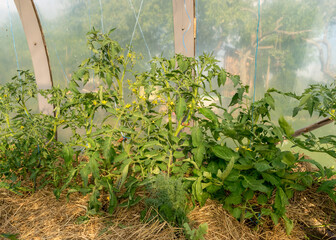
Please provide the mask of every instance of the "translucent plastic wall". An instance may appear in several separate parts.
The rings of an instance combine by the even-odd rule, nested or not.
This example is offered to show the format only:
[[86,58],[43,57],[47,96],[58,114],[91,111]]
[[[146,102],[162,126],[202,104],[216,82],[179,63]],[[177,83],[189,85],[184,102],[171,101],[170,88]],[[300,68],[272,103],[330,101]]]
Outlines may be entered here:
[[124,48],[131,43],[135,52],[142,55],[143,59],[138,65],[138,69],[143,69],[151,57],[158,55],[173,56],[174,52],[173,37],[173,26],[172,5],[172,1],[152,0],[127,0],[123,1],[111,0],[78,0],[74,1],[62,0],[34,0],[39,12],[48,48],[54,80],[56,84],[65,84],[75,69],[90,53],[86,45],[86,33],[93,27],[106,33],[112,28],[116,28],[111,37],[121,43]]
[[[10,0],[2,0],[0,3],[0,44],[0,83],[4,83],[10,81],[13,76],[17,74],[17,69],[23,70],[32,69],[32,64],[28,47],[25,36],[20,19],[15,6],[14,1]],[[17,54],[17,60],[16,58],[15,49]]]
[[[293,91],[300,94],[309,84],[320,83],[331,83],[336,74],[336,0],[261,0],[260,11],[260,17],[256,80],[256,100],[269,88],[276,88],[283,91]],[[252,93],[255,70],[255,55],[257,43],[256,38],[258,14],[258,1],[254,0],[214,0],[210,1],[198,0],[196,7],[196,15],[198,19],[198,28],[197,55],[207,52],[213,52],[222,67],[226,68],[229,72],[240,75],[243,82],[251,86],[250,91]],[[278,104],[273,118],[276,122],[278,116],[283,115],[292,123],[295,129],[299,129],[319,120],[317,116],[311,118],[306,114],[301,114],[292,119],[292,110],[295,102],[277,96]],[[335,133],[336,129],[334,123],[313,132],[317,135]],[[222,95],[231,95],[225,88]]]

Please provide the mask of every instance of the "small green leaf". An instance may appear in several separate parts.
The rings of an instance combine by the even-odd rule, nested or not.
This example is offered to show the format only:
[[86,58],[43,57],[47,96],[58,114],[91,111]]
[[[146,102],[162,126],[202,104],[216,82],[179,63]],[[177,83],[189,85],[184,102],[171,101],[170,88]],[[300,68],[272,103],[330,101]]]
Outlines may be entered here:
[[219,74],[218,77],[217,82],[218,80],[218,86],[220,87],[221,85],[225,85],[227,77],[226,73],[224,69],[222,69]]
[[225,199],[225,203],[228,204],[238,205],[238,204],[242,203],[242,196],[240,194],[232,193],[227,197]]
[[311,175],[307,175],[305,176],[301,179],[303,184],[307,187],[311,187],[313,183],[313,177]]
[[281,128],[285,131],[286,135],[290,137],[294,134],[294,130],[288,123],[284,118],[283,116],[281,117],[280,117],[278,121]]
[[88,164],[90,168],[90,170],[92,173],[92,174],[95,178],[99,178],[99,166],[97,160],[96,162],[96,157],[98,157],[94,155],[89,159],[89,163]]
[[1,236],[10,240],[20,240],[17,238],[19,235],[20,234],[15,234],[5,233],[1,233],[0,236]]
[[277,216],[277,214],[272,212],[270,215],[272,220],[274,223],[274,225],[277,225],[279,222],[279,218],[280,218],[278,214]]
[[268,216],[272,214],[272,210],[267,208],[261,208],[261,213],[264,215]]
[[294,227],[294,225],[293,221],[285,216],[283,216],[283,217],[285,224],[286,231],[287,235],[291,235],[290,234]]
[[242,213],[242,209],[240,208],[234,208],[232,212],[232,215],[237,219],[239,219],[240,218]]
[[240,83],[240,76],[238,75],[234,75],[230,77],[230,78],[234,84],[234,88],[235,87]]
[[174,151],[173,156],[177,159],[185,157],[185,154],[181,151]]
[[112,191],[111,191],[109,197],[110,199],[109,204],[108,211],[110,214],[114,214],[113,213],[118,203],[117,197],[115,193]]
[[106,82],[108,86],[108,88],[111,88],[112,82],[113,84],[113,79],[111,74],[112,73],[108,72],[106,74]]
[[73,147],[71,147],[67,145],[66,144],[63,148],[62,152],[63,154],[64,161],[67,167],[71,166],[73,160],[74,152],[72,148]]
[[243,195],[246,201],[247,201],[251,200],[254,196],[254,192],[255,193],[253,190],[249,189],[247,189],[244,193]]
[[219,178],[223,181],[228,177],[232,170],[234,166],[235,162],[235,157],[231,157],[231,158],[227,166],[224,171],[220,174],[219,175],[217,174]]
[[286,164],[286,165],[291,166],[296,162],[296,158],[293,154],[293,153],[289,151],[282,152],[282,157],[281,161]]
[[300,100],[299,107],[300,107],[306,104],[308,100],[312,97],[311,94],[307,94],[305,95],[306,94],[302,95],[302,96]]
[[197,146],[202,145],[203,141],[203,135],[202,130],[198,127],[200,126],[194,126],[192,129],[191,133],[192,141],[192,145],[195,147],[199,147]]
[[260,194],[257,199],[258,204],[265,205],[268,201],[268,197],[264,194]]
[[187,108],[187,105],[184,98],[182,97],[180,97],[176,105],[176,117],[178,121],[181,121]]
[[90,169],[88,164],[87,164],[80,170],[80,174],[84,184],[84,186],[87,186],[88,184],[88,177],[90,173]]

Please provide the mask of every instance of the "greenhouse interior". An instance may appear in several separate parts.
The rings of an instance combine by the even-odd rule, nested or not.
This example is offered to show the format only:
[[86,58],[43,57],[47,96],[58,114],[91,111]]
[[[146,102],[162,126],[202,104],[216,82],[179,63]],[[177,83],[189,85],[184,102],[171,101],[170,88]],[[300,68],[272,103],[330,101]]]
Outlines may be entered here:
[[215,239],[253,240],[262,239],[336,239],[336,101],[336,0],[134,0],[0,0],[0,239],[24,240],[29,239],[188,239],[192,240]]

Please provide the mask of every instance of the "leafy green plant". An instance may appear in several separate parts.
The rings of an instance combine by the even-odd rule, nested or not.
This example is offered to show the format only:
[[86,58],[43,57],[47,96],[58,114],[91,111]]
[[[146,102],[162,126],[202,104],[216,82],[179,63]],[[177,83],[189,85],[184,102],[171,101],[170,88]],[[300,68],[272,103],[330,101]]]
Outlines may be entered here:
[[188,223],[184,223],[184,228],[186,235],[187,239],[194,240],[204,240],[204,235],[207,234],[208,228],[208,224],[206,223],[201,223],[197,229],[191,229]]
[[[335,123],[336,117],[335,113],[336,105],[336,80],[334,82],[328,85],[318,84],[310,85],[301,95],[297,95],[294,93],[286,93],[271,89],[270,91],[278,93],[298,100],[298,106],[293,109],[293,118],[301,111],[307,111],[312,118],[313,113],[317,113],[319,117],[327,117]],[[311,132],[303,135],[303,138],[291,138],[289,133],[289,139],[293,142],[295,146],[314,152],[319,152],[328,154],[336,159],[336,135],[334,134],[318,137]],[[317,176],[321,179],[321,185],[318,190],[325,192],[335,201],[335,180],[329,180],[335,173],[332,168],[328,168],[320,166],[319,167],[321,174]]]
[[[287,218],[285,209],[294,193],[318,183],[317,179],[331,176],[334,171],[324,168],[314,160],[301,160],[298,154],[282,150],[278,144],[285,138],[292,140],[291,136],[294,131],[284,118],[280,118],[277,125],[271,119],[271,111],[275,110],[274,99],[269,92],[253,104],[248,96],[248,86],[244,86],[237,75],[233,75],[218,67],[216,59],[209,55],[203,55],[196,59],[178,55],[171,59],[153,57],[150,69],[141,73],[132,72],[136,57],[134,53],[124,49],[109,37],[113,30],[104,35],[93,29],[88,35],[88,45],[93,54],[81,64],[73,75],[68,88],[54,87],[48,90],[37,90],[32,75],[25,71],[11,83],[0,87],[0,109],[1,119],[0,142],[0,168],[3,179],[15,182],[24,175],[36,181],[37,176],[43,179],[42,184],[53,183],[55,196],[60,197],[61,192],[66,191],[68,195],[75,192],[89,195],[88,214],[99,214],[102,209],[112,214],[117,206],[132,206],[143,199],[136,192],[146,184],[150,197],[147,201],[148,206],[156,208],[161,216],[168,221],[181,226],[186,222],[186,207],[191,199],[194,204],[204,205],[208,198],[219,200],[236,219],[261,222],[262,217],[270,217],[276,225],[282,218],[289,234],[294,223]],[[38,93],[45,97],[54,107],[54,116],[32,113],[27,104],[30,99],[36,99]],[[319,171],[315,173],[297,171],[297,164],[301,161],[308,161],[318,167]],[[62,128],[71,130],[70,138],[62,143],[56,140],[56,131]],[[190,238],[201,239],[205,232],[205,226],[196,231],[185,227]],[[222,86],[231,87],[232,97],[227,105],[221,93]],[[320,190],[327,191],[334,199],[334,182],[322,183]],[[86,91],[93,79],[100,84],[95,91]],[[333,138],[324,138],[328,144],[333,144]],[[134,75],[134,81],[128,80]]]
[[181,179],[169,178],[166,176],[158,175],[153,178],[147,186],[150,196],[144,200],[148,209],[152,208],[157,209],[158,215],[171,224],[181,226],[187,221],[188,204],[187,197],[187,193],[185,190]]
[[[293,98],[299,101],[297,106],[293,109],[293,118],[301,111],[307,111],[312,118],[313,113],[317,113],[319,117],[327,117],[335,123],[336,117],[336,81],[327,85],[319,84],[310,85],[300,96],[294,93],[286,93],[273,89],[269,90],[272,92],[276,92],[283,95]],[[325,136],[317,137],[311,132],[307,134],[303,134],[304,139],[300,138],[296,138],[291,141],[295,144],[302,148],[315,152],[322,152],[328,154],[334,158],[336,158],[336,135],[332,134]]]
[[[36,103],[36,99],[38,93],[33,75],[27,71],[21,71],[18,76],[14,77],[12,81],[0,87],[0,122],[1,126],[0,139],[0,171],[2,178],[9,179],[14,187],[19,187],[21,180],[29,179],[33,182],[36,189],[36,179],[41,177],[41,182],[46,185],[49,181],[49,178],[56,175],[56,164],[60,144],[55,141],[56,131],[53,131],[53,127],[54,117],[36,113],[28,107]],[[57,182],[56,178],[53,182]]]

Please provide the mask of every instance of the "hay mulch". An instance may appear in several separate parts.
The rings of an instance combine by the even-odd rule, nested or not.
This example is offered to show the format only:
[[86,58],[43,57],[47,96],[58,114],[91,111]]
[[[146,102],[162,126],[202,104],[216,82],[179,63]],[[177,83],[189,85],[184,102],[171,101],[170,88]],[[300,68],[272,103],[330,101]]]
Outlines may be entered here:
[[78,222],[78,217],[85,216],[88,198],[78,194],[72,195],[68,203],[64,197],[57,201],[51,190],[41,190],[30,196],[21,197],[5,190],[0,190],[0,234],[4,233],[9,234],[19,234],[17,239],[29,239],[40,240],[45,239],[62,240],[79,239],[77,240],[96,239],[121,239],[125,240],[144,239],[177,239],[178,234],[181,234],[181,229],[173,228],[166,223],[154,218],[149,223],[141,223],[140,218],[140,213],[144,207],[140,204],[129,209],[125,208],[118,208],[113,217],[103,216],[91,217],[88,221],[80,224]]
[[[61,240],[66,239],[121,239],[125,240],[166,239],[185,239],[182,229],[172,227],[167,222],[161,222],[156,218],[146,223],[141,222],[140,212],[144,209],[144,205],[140,204],[130,208],[118,208],[112,217],[105,215],[91,217],[86,222],[79,224],[78,218],[85,215],[88,198],[78,194],[71,195],[69,203],[63,195],[60,200],[56,200],[51,189],[46,189],[27,196],[21,197],[6,190],[0,190],[0,233],[18,234],[18,238],[23,240],[30,239],[40,240],[45,239]],[[253,228],[239,222],[226,212],[220,204],[209,200],[203,208],[196,207],[189,215],[191,225],[196,226],[204,222],[208,223],[208,233],[204,238],[210,240],[224,240],[229,239],[238,240],[285,240],[304,239],[308,236],[312,239],[333,239],[336,227],[336,222],[334,217],[336,213],[336,205],[323,193],[317,193],[316,189],[312,188],[300,193],[296,194],[287,210],[287,216],[296,223],[291,235],[287,236],[283,224],[273,225],[270,220],[264,219],[264,224]]]

